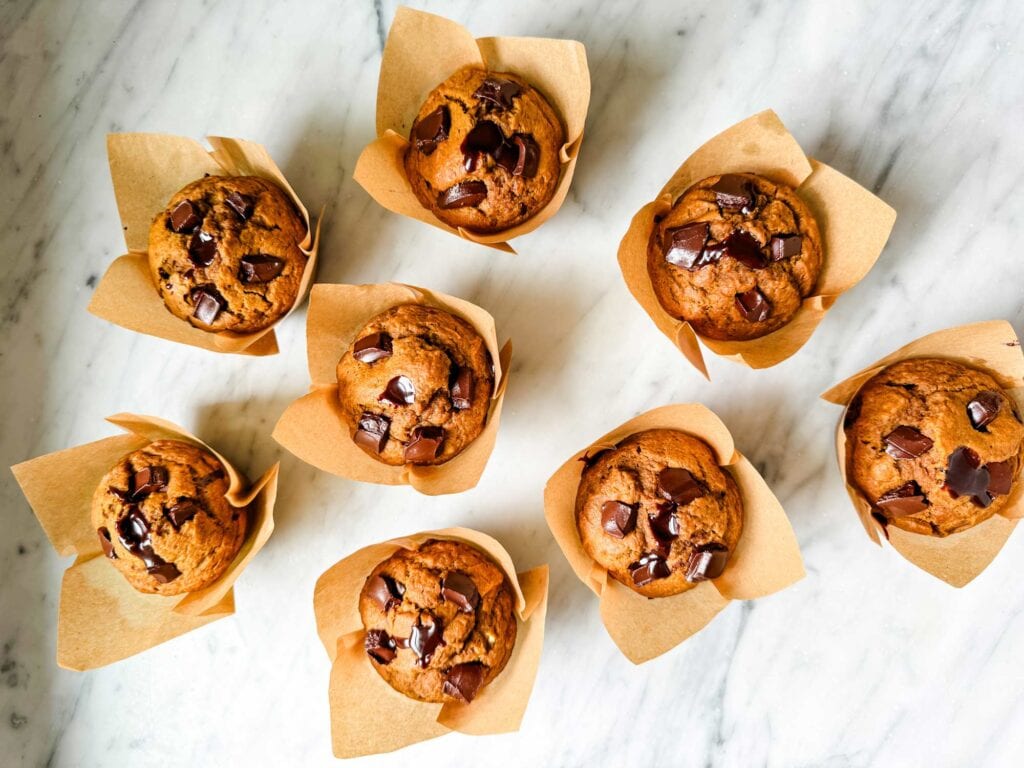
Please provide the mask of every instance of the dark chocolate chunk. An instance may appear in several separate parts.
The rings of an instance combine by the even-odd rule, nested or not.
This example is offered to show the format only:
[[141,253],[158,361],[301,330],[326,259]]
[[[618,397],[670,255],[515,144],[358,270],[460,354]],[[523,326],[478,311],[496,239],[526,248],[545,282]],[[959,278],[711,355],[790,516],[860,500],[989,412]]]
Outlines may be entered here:
[[379,574],[370,581],[367,591],[368,596],[379,604],[382,610],[387,611],[401,603],[405,590],[404,586],[388,576]]
[[949,455],[946,470],[944,487],[954,499],[963,496],[970,496],[973,502],[977,505],[984,508],[991,504],[992,498],[988,492],[990,476],[988,469],[980,464],[980,459],[976,452],[966,447],[959,447]]
[[657,513],[648,513],[648,520],[653,534],[658,541],[664,544],[669,544],[679,536],[680,530],[679,521],[675,514],[677,506],[674,502],[662,502],[657,505]]
[[984,428],[993,421],[999,413],[1002,403],[1002,399],[998,392],[990,390],[979,392],[966,406],[968,416],[973,428],[979,431],[988,431]]
[[364,448],[379,454],[383,449],[389,437],[390,425],[390,419],[386,416],[365,412],[360,417],[354,437],[354,442]]
[[175,564],[161,560],[147,566],[147,573],[153,576],[158,583],[165,584],[174,580],[181,575]]
[[426,668],[438,647],[444,645],[442,622],[436,617],[432,617],[434,622],[424,624],[422,615],[413,626],[408,641],[408,648],[412,650],[417,657],[417,663],[422,668]]
[[723,242],[725,256],[731,257],[750,269],[757,270],[765,268],[768,263],[758,242],[752,235],[745,231],[737,230],[730,234]]
[[530,134],[514,134],[509,140],[502,144],[494,154],[495,162],[514,176],[533,178],[536,174],[539,167],[539,146]]
[[672,573],[664,558],[655,553],[646,553],[628,567],[635,586],[643,586],[657,579],[667,578]]
[[117,556],[113,546],[110,531],[105,527],[101,527],[97,529],[97,533],[100,544],[105,556],[110,559],[117,559]]
[[128,503],[131,499],[131,491],[122,490],[113,486],[108,486],[108,492],[117,497],[121,502]]
[[239,270],[239,278],[241,282],[246,284],[257,283],[267,283],[281,274],[285,265],[284,260],[267,254],[254,254],[245,256],[241,260]]
[[447,105],[442,105],[417,123],[414,127],[413,134],[413,139],[416,147],[419,151],[428,156],[434,152],[437,146],[448,138],[450,129],[450,114]]
[[253,212],[254,208],[254,202],[249,196],[243,195],[237,192],[233,192],[225,198],[225,203],[244,221],[249,219]]
[[691,555],[687,563],[686,579],[689,583],[710,580],[718,577],[723,573],[729,558],[729,552],[727,548],[719,544],[709,544],[698,547]]
[[910,481],[899,487],[886,492],[876,500],[875,506],[889,517],[897,517],[915,514],[927,508],[928,502],[918,484],[914,481]]
[[705,490],[687,469],[667,467],[658,472],[658,491],[666,499],[680,505],[685,505],[706,494]]
[[183,525],[194,517],[199,513],[200,508],[194,500],[186,498],[181,498],[172,506],[164,510],[164,515],[176,530],[180,530]]
[[476,585],[468,575],[460,572],[451,572],[442,580],[441,593],[444,601],[455,604],[462,613],[473,613],[478,605],[480,597]]
[[484,679],[486,668],[479,662],[455,664],[446,674],[442,688],[444,693],[467,703],[472,701],[479,689]]
[[584,464],[584,469],[591,467],[600,457],[613,450],[609,448],[602,448],[591,454],[586,453],[577,460]]
[[802,248],[802,237],[798,235],[776,235],[771,238],[770,244],[771,261],[776,262],[800,255]]
[[877,510],[872,510],[870,514],[875,521],[880,525],[887,540],[889,540],[889,536],[888,527],[889,521],[882,513]]
[[488,120],[481,120],[467,133],[461,145],[461,150],[463,154],[465,169],[470,172],[477,168],[483,155],[488,155],[494,157],[506,141],[500,128],[494,123]]
[[452,405],[455,410],[464,410],[471,407],[473,398],[474,376],[472,369],[465,367],[457,367],[453,382],[450,387],[450,392]]
[[192,235],[188,247],[189,260],[197,267],[208,267],[213,261],[217,254],[217,243],[213,236],[200,229]]
[[501,111],[511,109],[513,105],[513,99],[521,93],[521,87],[515,82],[495,77],[487,77],[473,94],[475,98],[485,102],[485,108],[489,111],[494,109]]
[[918,430],[909,426],[901,425],[888,434],[883,438],[886,444],[886,453],[897,459],[916,459],[932,448],[933,441]]
[[1011,488],[1015,462],[1011,459],[1000,462],[993,462],[986,465],[989,477],[987,492],[990,496],[997,495],[1004,495],[1008,494]]
[[190,234],[200,225],[201,219],[191,202],[187,200],[177,205],[170,215],[170,227],[175,233],[182,234]]
[[132,555],[142,560],[148,572],[158,583],[167,583],[179,577],[180,572],[173,563],[169,563],[155,553],[152,546],[149,523],[137,506],[132,506],[117,522],[117,531],[120,543]]
[[395,641],[389,635],[385,630],[377,629],[372,629],[367,631],[364,642],[364,649],[368,655],[382,665],[386,665],[393,661],[397,654]]
[[705,222],[698,222],[665,231],[667,246],[664,257],[667,262],[676,266],[693,271],[712,262],[705,258],[705,247],[709,234],[709,225]]
[[411,463],[424,462],[435,459],[440,451],[445,433],[442,427],[428,425],[416,426],[412,431],[411,440],[405,445],[404,460]]
[[392,340],[388,333],[380,332],[368,335],[356,341],[353,347],[353,355],[357,361],[369,364],[392,355]]
[[399,375],[390,379],[383,393],[379,396],[379,400],[388,402],[396,406],[409,405],[415,401],[415,389],[412,381],[408,377]]
[[165,490],[168,482],[169,477],[167,469],[161,466],[150,466],[134,472],[132,501],[137,501],[154,492]]
[[771,305],[757,287],[748,291],[736,294],[735,299],[735,305],[739,311],[748,322],[762,322],[770,316],[771,312]]
[[635,529],[638,505],[632,505],[616,500],[604,502],[601,507],[602,527],[606,534],[620,540]]
[[190,295],[194,305],[193,316],[200,322],[206,325],[211,325],[226,307],[226,302],[213,285],[205,285],[194,288]]
[[745,214],[750,213],[753,208],[755,200],[755,194],[750,181],[742,176],[728,174],[722,176],[711,188],[715,194],[716,202],[723,209],[739,209]]
[[441,193],[438,198],[438,206],[443,209],[453,209],[477,206],[487,198],[487,187],[483,181],[471,180],[458,183]]

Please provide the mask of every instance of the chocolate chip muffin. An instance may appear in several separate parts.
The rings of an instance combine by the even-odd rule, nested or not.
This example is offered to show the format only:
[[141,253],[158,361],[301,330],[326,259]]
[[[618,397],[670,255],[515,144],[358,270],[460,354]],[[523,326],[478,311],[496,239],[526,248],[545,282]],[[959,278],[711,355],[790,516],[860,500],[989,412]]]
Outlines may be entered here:
[[844,419],[848,480],[872,505],[872,513],[882,525],[893,525],[906,531],[942,537],[962,531],[986,520],[1001,509],[1020,476],[1024,428],[1014,403],[990,374],[947,359],[911,359],[891,365],[866,382],[849,405]]
[[481,689],[499,675],[512,653],[517,633],[513,591],[501,569],[474,547],[457,541],[429,540],[416,550],[401,549],[374,568],[360,592],[359,609],[366,633],[364,646],[374,668],[394,688],[409,697],[426,702],[471,702]]
[[786,325],[815,287],[821,269],[822,249],[818,225],[805,204],[790,187],[750,173],[708,177],[689,188],[656,224],[648,244],[648,270],[657,299],[668,313],[691,324],[700,335],[717,340],[747,340],[762,337]]
[[446,224],[480,233],[498,232],[522,223],[544,208],[553,196],[561,172],[560,152],[565,140],[560,118],[543,96],[523,79],[510,73],[495,73],[464,67],[434,89],[422,106],[410,134],[410,143],[405,156],[405,167],[412,189],[424,207]]
[[148,256],[151,274],[165,305],[174,315],[203,330],[247,333],[265,329],[286,314],[296,302],[307,258],[300,247],[307,234],[305,221],[286,193],[271,181],[258,177],[207,176],[184,187],[172,197],[166,209],[157,215],[150,227]]
[[484,340],[469,323],[442,310],[426,306],[412,304],[396,306],[369,320],[337,365],[340,404],[356,444],[373,457],[389,465],[417,464],[424,465],[440,464],[453,458],[478,436],[485,425],[494,386],[494,369]]
[[230,482],[219,460],[208,452],[188,443],[172,440],[159,440],[125,456],[103,477],[93,496],[91,518],[104,553],[137,591],[170,596],[203,589],[221,577],[241,547],[247,526],[247,509],[231,507],[225,496]]
[[645,597],[662,597],[684,592],[700,582],[721,576],[739,539],[743,522],[742,500],[734,479],[719,466],[709,445],[698,439],[676,430],[656,429],[630,435],[614,447],[583,458],[584,467],[576,499],[576,526],[586,552],[615,579]]

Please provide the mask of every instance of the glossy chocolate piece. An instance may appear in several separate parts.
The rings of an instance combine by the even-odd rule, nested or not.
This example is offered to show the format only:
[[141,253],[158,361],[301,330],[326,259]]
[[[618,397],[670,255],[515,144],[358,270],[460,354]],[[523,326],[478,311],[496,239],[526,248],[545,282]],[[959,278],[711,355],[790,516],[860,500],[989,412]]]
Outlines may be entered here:
[[662,497],[679,505],[685,505],[704,495],[706,491],[688,470],[680,468],[666,467],[659,472],[658,479],[658,492]]
[[377,399],[388,402],[396,406],[400,406],[412,404],[415,400],[415,389],[412,380],[405,376],[400,375],[390,379],[385,389]]
[[401,604],[405,590],[404,586],[388,576],[379,574],[370,581],[367,587],[367,593],[379,606],[385,612]]
[[601,509],[602,527],[607,535],[617,539],[622,539],[635,529],[638,508],[636,504],[631,505],[617,500],[603,502]]
[[748,291],[735,295],[735,305],[743,317],[750,322],[763,322],[771,315],[771,305],[763,294],[756,287]]
[[462,613],[473,613],[478,605],[480,598],[476,585],[468,575],[460,572],[451,572],[442,580],[441,592],[444,602],[454,603]]
[[539,167],[539,146],[530,134],[515,134],[500,146],[494,155],[496,163],[514,176],[533,178],[536,174]]
[[992,497],[988,492],[990,476],[988,469],[980,464],[980,459],[976,452],[963,446],[954,450],[948,457],[946,470],[944,487],[954,499],[964,496],[969,496],[975,504],[983,508],[988,507],[992,501]]
[[417,123],[413,132],[413,140],[417,150],[428,156],[434,152],[438,145],[448,138],[450,129],[450,114],[447,105],[442,105]]
[[918,430],[909,426],[901,425],[883,437],[886,447],[886,453],[897,459],[916,459],[932,448],[933,441]]
[[262,283],[267,283],[281,274],[285,265],[284,260],[267,254],[253,254],[245,256],[241,260],[239,270],[239,279],[243,284]]
[[360,362],[369,364],[392,355],[392,340],[389,334],[382,332],[367,335],[356,341],[353,347],[353,357]]
[[978,431],[988,431],[984,428],[997,417],[1002,405],[1002,398],[996,391],[986,390],[978,393],[966,406],[967,414],[973,428]]
[[439,207],[446,210],[477,206],[487,198],[487,187],[483,181],[474,180],[457,183],[439,195],[438,202]]
[[167,467],[157,466],[150,466],[134,472],[132,485],[134,489],[131,497],[133,501],[138,501],[154,492],[165,490],[169,479]]
[[514,98],[518,96],[522,90],[519,84],[512,81],[494,77],[487,77],[472,95],[482,101],[487,111],[495,110],[500,111],[511,109],[514,103]]
[[752,235],[745,231],[737,230],[732,233],[723,241],[724,255],[734,259],[752,270],[760,270],[765,268],[768,263],[758,242]]
[[656,553],[645,553],[640,559],[629,566],[631,578],[636,586],[643,586],[657,579],[667,578],[671,572],[666,560]]
[[1010,492],[1014,476],[1015,462],[1012,458],[1001,462],[993,462],[986,465],[989,476],[987,488],[987,492],[990,496],[999,495],[1006,495]]
[[364,649],[368,655],[382,665],[386,665],[393,661],[397,654],[396,644],[385,630],[376,629],[372,629],[367,631],[364,641]]
[[710,259],[705,259],[705,247],[709,234],[709,225],[705,222],[698,222],[667,230],[664,235],[667,245],[664,256],[665,261],[678,267],[692,271],[711,263]]
[[218,316],[226,307],[226,302],[213,285],[206,285],[195,288],[191,293],[191,298],[194,304],[193,316],[201,323],[207,325],[212,325]]
[[149,523],[138,507],[132,506],[123,517],[117,521],[117,532],[120,543],[130,554],[142,560],[148,572],[158,583],[168,583],[181,575],[174,563],[169,563],[155,553],[152,546]]
[[191,499],[183,498],[164,510],[164,515],[176,530],[180,530],[182,526],[193,518],[197,514],[201,511],[197,503]]
[[722,176],[711,188],[715,195],[716,203],[720,208],[730,210],[739,210],[746,215],[752,211],[755,200],[755,194],[750,180],[737,175],[728,174]]
[[201,218],[193,205],[190,201],[186,200],[178,204],[170,215],[170,227],[176,234],[191,234],[201,223]]
[[454,373],[453,380],[450,386],[450,394],[453,408],[456,410],[465,410],[471,407],[473,398],[474,376],[472,369],[465,367],[458,367]]
[[777,262],[800,255],[802,251],[802,237],[798,235],[777,235],[772,237],[769,244],[770,248],[771,260]]
[[416,426],[412,431],[411,439],[405,447],[404,458],[406,462],[415,463],[429,461],[435,459],[439,453],[444,439],[444,428],[428,425]]
[[356,444],[378,455],[383,449],[389,437],[390,425],[390,419],[382,415],[364,412],[360,417],[353,439]]
[[413,626],[406,646],[413,651],[417,658],[417,665],[425,669],[429,664],[437,648],[445,644],[443,638],[443,627],[439,618],[433,617],[433,622],[423,623],[422,615]]
[[241,194],[237,192],[233,192],[225,198],[225,202],[238,216],[241,220],[246,221],[251,217],[254,209],[254,202],[249,196]]
[[188,249],[189,260],[197,267],[207,267],[211,265],[217,254],[217,244],[213,236],[200,229],[193,234],[189,242]]
[[105,527],[101,527],[97,529],[97,534],[101,547],[105,556],[110,559],[117,559],[117,556],[113,546],[110,531]]
[[727,548],[719,544],[707,544],[699,547],[692,553],[688,561],[686,575],[686,580],[691,583],[709,580],[719,577],[723,573],[729,558],[729,552]]
[[472,172],[479,166],[483,156],[488,155],[495,157],[499,149],[505,144],[505,138],[500,128],[494,123],[488,120],[481,120],[467,133],[460,147],[464,158],[464,166],[467,172]]
[[899,487],[886,492],[876,500],[875,506],[888,517],[898,517],[912,515],[922,511],[928,507],[928,502],[921,489],[915,481],[910,481]]
[[466,703],[471,702],[482,685],[486,669],[481,663],[475,662],[455,664],[446,674],[442,687],[444,693]]
[[648,514],[648,520],[653,534],[661,543],[669,543],[679,537],[680,529],[679,521],[675,514],[677,506],[672,502],[662,502],[657,505],[657,512]]

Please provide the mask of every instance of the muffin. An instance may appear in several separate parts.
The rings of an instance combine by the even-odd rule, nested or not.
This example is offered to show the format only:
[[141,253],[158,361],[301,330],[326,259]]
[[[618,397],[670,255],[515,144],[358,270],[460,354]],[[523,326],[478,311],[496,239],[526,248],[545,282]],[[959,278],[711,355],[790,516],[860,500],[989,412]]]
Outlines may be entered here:
[[502,570],[472,545],[450,540],[429,540],[415,550],[401,549],[375,567],[364,584],[359,599],[359,610],[366,633],[364,647],[373,667],[393,688],[413,699],[428,702],[471,702],[480,690],[500,674],[512,653],[517,633],[513,592]]
[[442,464],[457,455],[479,435],[485,425],[494,386],[494,369],[485,341],[469,323],[442,310],[416,304],[395,306],[368,321],[337,364],[338,394],[343,416],[349,425],[354,442],[377,460],[390,465],[416,464],[427,465]]
[[226,498],[229,481],[221,462],[210,453],[191,444],[174,440],[158,440],[121,458],[102,479],[93,495],[91,518],[104,554],[137,591],[170,596],[203,589],[221,577],[241,547],[247,527],[247,509],[233,507]]
[[307,257],[300,246],[307,234],[306,222],[287,194],[271,181],[255,176],[207,176],[189,184],[172,197],[166,209],[157,215],[150,228],[148,254],[151,275],[165,304],[174,315],[205,331],[249,333],[265,329],[286,314],[297,300]]
[[664,309],[672,316],[689,323],[701,335],[716,340],[748,340],[764,336],[786,325],[815,286],[821,269],[822,249],[818,225],[805,204],[791,188],[752,173],[711,176],[691,186],[656,224],[648,244],[648,270],[655,295]]
[[518,225],[536,214],[551,200],[560,176],[564,131],[558,115],[544,97],[523,79],[510,73],[495,73],[464,67],[434,89],[424,102],[410,132],[410,142],[405,155],[405,168],[411,187],[421,204],[446,224],[480,233],[493,233]]
[[590,557],[618,581],[647,598],[662,597],[684,592],[701,581],[720,577],[741,535],[743,520],[742,498],[734,479],[719,466],[710,447],[701,440],[673,429],[654,429],[630,435],[614,447],[584,458],[584,467],[575,502],[576,525],[582,545]]
[[971,528],[1001,511],[1020,476],[1024,429],[1014,403],[990,374],[947,359],[910,359],[889,366],[866,382],[851,402],[844,417],[848,481],[872,504],[872,513],[882,525],[892,525],[910,532],[943,537]]

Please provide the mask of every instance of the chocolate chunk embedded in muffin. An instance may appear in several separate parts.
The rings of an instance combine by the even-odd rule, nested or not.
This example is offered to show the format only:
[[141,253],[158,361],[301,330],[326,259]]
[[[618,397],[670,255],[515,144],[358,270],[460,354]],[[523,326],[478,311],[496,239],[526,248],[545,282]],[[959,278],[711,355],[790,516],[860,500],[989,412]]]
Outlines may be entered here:
[[524,222],[545,207],[553,195],[561,173],[560,152],[565,140],[560,119],[546,99],[523,79],[510,73],[495,73],[463,67],[428,95],[412,128],[404,165],[412,188],[420,202],[444,223],[481,233],[499,232]]
[[655,226],[648,245],[648,270],[657,299],[668,313],[691,324],[700,335],[719,340],[749,340],[771,333],[789,322],[803,301],[813,291],[821,269],[822,248],[818,225],[803,200],[789,187],[754,174],[745,173],[709,177],[691,186]]
[[172,197],[166,209],[156,216],[150,229],[148,254],[151,274],[164,303],[173,314],[204,330],[249,333],[267,328],[287,313],[296,302],[307,258],[300,246],[307,234],[306,222],[287,194],[271,181],[258,177],[207,176],[186,186]]
[[337,365],[340,404],[356,445],[385,464],[440,464],[456,456],[478,436],[485,425],[494,386],[494,371],[485,341],[469,323],[442,310],[426,306],[412,304],[396,306],[371,319],[358,334]]
[[946,359],[910,359],[891,365],[866,382],[850,404],[844,422],[848,481],[871,503],[876,519],[907,531],[943,537],[973,527],[1001,510],[1019,477],[1024,446],[1024,429],[1014,403],[990,374]]
[[247,509],[233,507],[225,497],[230,482],[221,462],[207,451],[188,443],[172,440],[158,440],[123,457],[102,479],[93,496],[91,518],[104,554],[137,591],[172,596],[203,589],[221,577],[241,547],[247,527]]
[[701,440],[676,430],[658,429],[637,433],[624,439],[613,449],[605,450],[586,460],[576,498],[576,525],[585,551],[615,579],[646,597],[662,597],[684,592],[704,580],[717,578],[724,571],[740,537],[743,521],[742,501],[735,480],[719,466],[711,448]]
[[373,569],[359,596],[359,609],[366,632],[364,646],[373,667],[394,688],[409,697],[426,702],[471,702],[482,688],[499,675],[511,655],[517,636],[514,594],[502,570],[474,547],[457,541],[429,540],[415,550],[401,549]]

